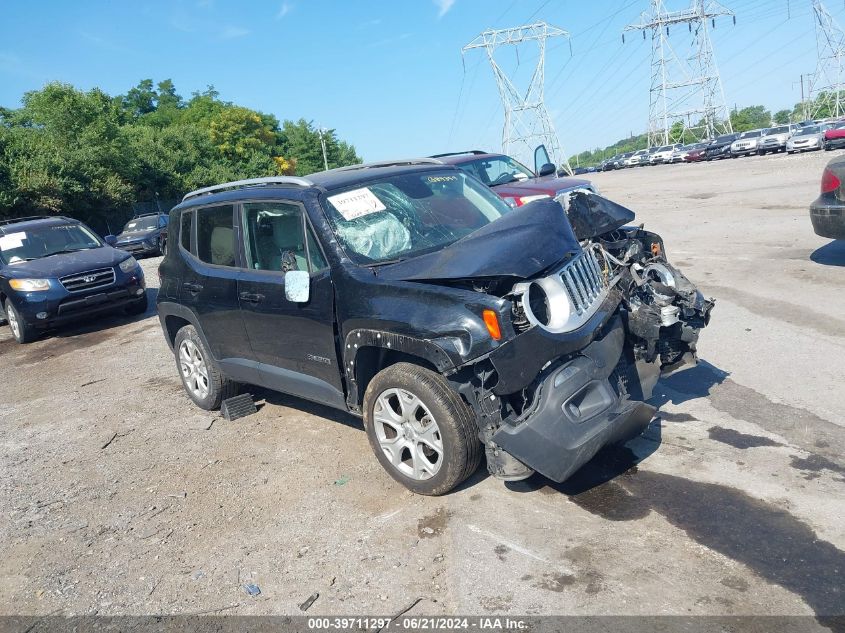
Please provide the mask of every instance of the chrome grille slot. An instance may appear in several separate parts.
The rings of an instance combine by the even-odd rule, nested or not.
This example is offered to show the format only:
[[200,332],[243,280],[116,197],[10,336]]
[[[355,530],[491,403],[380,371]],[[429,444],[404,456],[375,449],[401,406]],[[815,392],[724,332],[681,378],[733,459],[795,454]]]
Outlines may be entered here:
[[590,309],[608,286],[603,275],[594,249],[588,249],[580,254],[566,265],[559,273],[560,278],[576,311],[579,315]]
[[115,282],[115,270],[112,268],[104,268],[71,275],[60,278],[60,282],[68,292],[80,292],[107,287]]

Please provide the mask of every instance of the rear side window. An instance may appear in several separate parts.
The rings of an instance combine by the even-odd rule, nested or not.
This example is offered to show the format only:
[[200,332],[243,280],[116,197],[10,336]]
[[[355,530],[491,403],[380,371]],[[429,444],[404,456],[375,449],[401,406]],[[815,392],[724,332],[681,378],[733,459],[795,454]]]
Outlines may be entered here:
[[189,252],[191,251],[191,231],[193,212],[185,211],[187,212],[182,212],[180,220],[180,242],[182,247]]
[[233,221],[233,205],[223,205],[196,210],[196,255],[202,261],[210,264],[231,267],[235,267],[235,235]]

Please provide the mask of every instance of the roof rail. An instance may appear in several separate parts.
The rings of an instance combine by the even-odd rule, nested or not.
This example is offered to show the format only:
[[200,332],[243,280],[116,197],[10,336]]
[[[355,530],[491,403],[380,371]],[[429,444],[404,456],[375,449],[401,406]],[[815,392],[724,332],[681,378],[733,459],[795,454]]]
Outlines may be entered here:
[[30,216],[15,218],[4,219],[0,220],[0,225],[6,225],[14,223],[37,220],[46,219],[67,219],[63,216],[55,215],[56,216],[44,215],[39,216]]
[[274,185],[291,185],[303,187],[309,187],[315,184],[306,178],[290,176],[272,176],[270,177],[264,177],[239,180],[199,189],[188,193],[183,197],[182,202],[202,195],[215,193],[231,189],[245,188],[248,187]]
[[442,165],[442,162],[432,157],[426,158],[403,159],[368,163],[342,167],[331,170],[335,172],[350,171],[365,169],[386,167],[399,166],[426,165]]
[[439,154],[433,155],[429,158],[440,158],[444,157],[464,155],[468,154],[473,155],[482,155],[490,153],[480,150],[468,150],[464,151],[443,153]]

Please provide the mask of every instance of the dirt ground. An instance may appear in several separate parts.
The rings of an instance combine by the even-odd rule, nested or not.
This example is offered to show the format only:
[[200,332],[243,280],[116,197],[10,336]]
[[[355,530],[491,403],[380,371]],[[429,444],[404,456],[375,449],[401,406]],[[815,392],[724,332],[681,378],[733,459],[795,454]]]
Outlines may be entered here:
[[[826,615],[844,612],[845,546],[845,393],[842,364],[845,345],[845,245],[814,236],[807,212],[829,155],[775,156],[604,173],[593,178],[604,194],[634,208],[640,221],[664,236],[670,259],[717,301],[711,325],[700,337],[701,365],[659,383],[655,399],[662,407],[645,435],[620,450],[603,453],[563,486],[538,477],[507,486],[480,471],[456,492],[440,499],[415,496],[396,484],[377,464],[358,419],[283,395],[253,390],[262,406],[257,414],[232,423],[198,409],[185,396],[153,310],[142,318],[113,317],[60,330],[31,345],[17,346],[4,326],[0,335],[0,614],[180,614],[215,610],[235,614],[298,614],[305,598],[320,593],[307,614],[393,614],[421,597],[411,614],[757,614]],[[151,295],[155,295],[157,259],[144,260]],[[258,585],[261,594],[247,595],[247,584]]]

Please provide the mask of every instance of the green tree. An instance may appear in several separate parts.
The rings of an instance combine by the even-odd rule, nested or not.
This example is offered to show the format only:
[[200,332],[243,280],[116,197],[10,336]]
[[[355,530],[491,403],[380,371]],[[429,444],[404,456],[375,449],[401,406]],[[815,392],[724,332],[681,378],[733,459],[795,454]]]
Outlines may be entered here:
[[[288,158],[295,158],[297,175],[305,175],[324,170],[324,165],[320,131],[310,122],[300,119],[295,122],[285,120],[281,132],[281,141],[282,155]],[[353,146],[338,139],[335,130],[326,130],[321,133],[326,146],[326,156],[329,169],[358,163],[362,161]]]
[[750,106],[737,111],[731,112],[730,119],[734,132],[742,132],[750,130],[769,127],[772,121],[771,112],[761,105],[756,106]]
[[210,120],[210,132],[212,140],[219,150],[226,156],[230,158],[246,157],[256,152],[274,148],[277,138],[275,132],[262,117],[259,113],[240,106],[234,106],[223,109]]
[[125,107],[132,115],[137,117],[152,112],[156,109],[156,103],[158,96],[153,87],[153,83],[152,79],[144,79],[139,82],[138,85],[129,90],[127,94],[124,98]]
[[792,112],[789,110],[784,109],[776,112],[773,116],[773,120],[775,124],[780,125],[784,125],[789,124],[791,120]]
[[[63,213],[90,223],[102,231],[125,221],[132,203],[181,197],[188,190],[231,180],[284,173],[308,173],[322,169],[322,152],[318,130],[305,121],[279,123],[278,118],[221,100],[213,85],[184,101],[168,78],[155,86],[151,79],[142,81],[125,95],[112,97],[97,89],[84,92],[66,84],[50,83],[42,89],[25,94],[19,109],[0,108],[0,217],[13,217],[38,213]],[[360,162],[354,147],[331,130],[323,133],[330,168]]]

